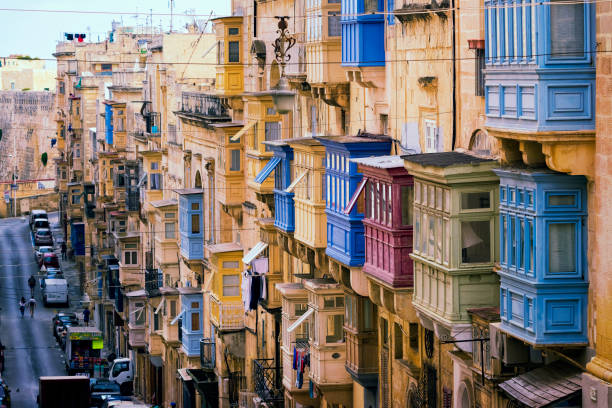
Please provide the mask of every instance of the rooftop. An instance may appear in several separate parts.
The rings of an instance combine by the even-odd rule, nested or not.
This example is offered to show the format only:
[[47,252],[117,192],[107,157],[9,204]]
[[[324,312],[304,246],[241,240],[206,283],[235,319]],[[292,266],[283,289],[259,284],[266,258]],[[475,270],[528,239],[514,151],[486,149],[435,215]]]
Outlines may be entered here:
[[442,168],[457,165],[478,164],[486,162],[493,162],[496,160],[482,158],[459,152],[442,152],[440,153],[431,153],[407,155],[401,156],[402,159],[424,166],[433,166]]
[[[176,193],[180,195],[202,194],[203,194],[204,190],[199,188],[188,188],[186,189],[178,189],[172,190]],[[167,200],[163,200],[161,201],[165,201]]]
[[151,201],[150,204],[155,208],[159,208],[176,205],[179,203],[176,199],[165,199],[163,200]]
[[233,242],[229,243],[224,243],[213,245],[208,245],[207,247],[210,252],[213,253],[234,252],[232,251],[243,251],[243,247],[238,244]]
[[397,168],[399,167],[404,168],[404,160],[401,156],[397,155],[391,155],[389,156],[376,156],[372,157],[351,159],[350,161],[359,164],[371,167],[383,169]]

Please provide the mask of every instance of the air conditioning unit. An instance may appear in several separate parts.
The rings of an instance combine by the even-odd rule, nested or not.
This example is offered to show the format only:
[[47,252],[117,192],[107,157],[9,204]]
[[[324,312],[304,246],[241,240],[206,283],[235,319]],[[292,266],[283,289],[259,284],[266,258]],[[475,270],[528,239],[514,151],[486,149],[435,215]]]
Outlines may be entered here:
[[529,362],[529,346],[525,345],[522,341],[516,339],[508,335],[499,328],[499,323],[490,325],[490,344],[492,357],[499,359],[505,364],[523,364]]

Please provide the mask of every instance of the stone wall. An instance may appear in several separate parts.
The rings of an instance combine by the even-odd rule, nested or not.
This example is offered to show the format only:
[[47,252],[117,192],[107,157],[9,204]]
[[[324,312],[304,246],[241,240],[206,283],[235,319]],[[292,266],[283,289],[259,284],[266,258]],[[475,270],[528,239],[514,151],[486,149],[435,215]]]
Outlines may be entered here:
[[[0,129],[2,129],[2,137],[0,141],[0,180],[11,180],[15,163],[13,158],[8,156],[16,149],[17,157],[17,177],[21,180],[55,178],[53,159],[57,154],[57,149],[51,147],[51,139],[56,138],[55,123],[53,119],[54,94],[49,92],[0,91]],[[48,157],[46,167],[41,163],[41,155],[46,152]]]

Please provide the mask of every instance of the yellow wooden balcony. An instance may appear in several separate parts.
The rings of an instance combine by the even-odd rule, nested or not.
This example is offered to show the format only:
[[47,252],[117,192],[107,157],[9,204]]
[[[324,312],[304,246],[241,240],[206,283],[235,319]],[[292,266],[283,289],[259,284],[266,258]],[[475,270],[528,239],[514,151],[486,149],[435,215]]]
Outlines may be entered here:
[[243,133],[244,126],[240,123],[234,123],[227,125],[221,125],[216,126],[217,139],[218,145],[218,160],[215,166],[215,173],[221,188],[215,190],[216,199],[223,205],[232,206],[236,206],[241,205],[244,200],[244,160],[243,141],[239,134]]
[[327,244],[325,202],[326,189],[325,184],[325,147],[319,144],[316,140],[309,138],[287,140],[294,150],[294,159],[291,166],[292,172],[292,183],[287,190],[294,191],[295,215],[295,227],[294,238],[313,248],[325,248]]
[[211,309],[210,319],[212,324],[222,331],[227,330],[238,330],[244,328],[244,306],[241,301],[220,301],[214,294],[210,294],[210,305]]
[[213,27],[216,34],[218,46],[217,51],[216,81],[215,86],[217,92],[222,95],[229,96],[238,95],[242,93],[244,89],[244,70],[243,66],[247,59],[243,56],[242,35],[242,25],[243,17],[239,16],[218,18],[213,20]]

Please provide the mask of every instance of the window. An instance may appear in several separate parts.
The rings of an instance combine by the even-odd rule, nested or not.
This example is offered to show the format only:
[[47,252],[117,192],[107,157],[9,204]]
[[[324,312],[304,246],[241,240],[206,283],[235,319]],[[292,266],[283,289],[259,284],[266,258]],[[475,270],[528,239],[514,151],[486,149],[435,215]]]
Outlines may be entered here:
[[156,331],[160,330],[159,323],[159,316],[157,313],[153,313],[153,330]]
[[101,64],[101,71],[112,71],[112,64]]
[[519,259],[518,260],[519,268],[524,269],[525,265],[525,224],[524,220],[519,220],[519,227],[518,244],[519,248],[518,251],[518,255]]
[[410,186],[401,186],[400,189],[401,218],[402,225],[411,225],[412,220],[413,200],[413,188]]
[[129,362],[125,361],[127,362],[116,362],[113,366],[112,374],[114,378],[122,372],[130,370],[129,369]]
[[125,251],[124,254],[124,264],[129,265],[137,265],[138,263],[138,255],[137,257],[138,252],[136,251]]
[[191,209],[192,211],[196,211],[200,209],[199,203],[198,202],[195,202],[191,203]]
[[486,209],[490,208],[490,194],[487,190],[487,192],[475,192],[461,193],[461,207],[463,210],[482,209]]
[[79,189],[76,189],[72,191],[72,203],[73,205],[80,204],[80,200],[81,196],[80,191]]
[[568,195],[552,194],[548,196],[548,206],[569,206],[573,207],[576,206],[576,195]]
[[177,301],[174,300],[170,301],[170,316],[168,317],[174,318],[176,315],[176,302]]
[[340,16],[333,13],[328,13],[328,36],[330,37],[334,37],[341,36],[341,31]]
[[485,77],[484,73],[485,65],[485,49],[476,49],[475,72],[475,96],[484,96],[485,82]]
[[414,214],[414,237],[413,242],[415,252],[420,250],[420,213],[417,209]]
[[230,150],[231,157],[230,170],[231,171],[240,171],[240,150]]
[[583,3],[563,2],[559,0],[550,2],[550,42],[551,58],[570,58],[575,57],[580,58],[584,57],[584,50],[585,34],[584,19],[585,7]]
[[240,296],[240,275],[236,274],[237,275],[223,275],[223,296]]
[[228,28],[228,35],[231,36],[235,35],[239,35],[239,28]]
[[159,173],[154,173],[150,174],[150,189],[153,190],[161,190],[162,188],[162,175]]
[[150,163],[151,170],[159,170],[159,163],[157,162],[151,162],[151,165]]
[[191,331],[194,332],[200,331],[200,313],[198,312],[192,312],[191,315]]
[[490,228],[489,221],[466,221],[461,223],[462,262],[465,263],[490,262]]
[[404,338],[403,332],[401,327],[398,323],[394,323],[394,358],[397,359],[402,359],[403,357],[403,336]]
[[[176,214],[172,212],[168,213],[165,213],[164,216],[166,219],[174,219],[176,216]],[[196,204],[198,204],[197,202]]]
[[339,343],[344,341],[343,331],[344,319],[344,314],[335,314],[327,316],[327,326],[326,343]]
[[564,273],[576,271],[576,223],[552,223],[548,225],[549,231],[549,250],[548,254],[549,262],[549,273]]
[[425,132],[425,152],[428,153],[437,152],[437,132],[436,123],[431,120],[424,120]]
[[367,13],[374,13],[374,12],[378,11],[378,0],[365,0],[364,5],[364,12]]
[[145,323],[145,306],[143,302],[135,302],[134,305],[133,312],[132,310],[132,315],[134,319],[134,324],[140,326],[144,325]]
[[191,233],[194,234],[199,234],[200,232],[200,214],[192,214],[191,217]]
[[239,261],[223,261],[222,266],[225,269],[235,269],[239,267]]
[[508,223],[507,218],[506,216],[502,216],[502,232],[500,245],[501,249],[501,262],[506,264],[507,260],[507,243]]
[[414,349],[418,349],[419,343],[419,338],[418,334],[419,330],[419,324],[417,323],[409,323],[409,344],[410,348]]
[[165,239],[174,239],[176,238],[175,229],[175,223],[173,222],[169,222],[171,223],[165,223]]
[[[281,123],[279,122],[265,122],[265,140],[268,141],[273,141],[281,139],[280,128]],[[266,151],[270,151],[270,146],[265,146]]]
[[231,63],[239,63],[240,61],[240,52],[239,48],[240,44],[239,41],[229,41],[228,46],[228,62]]
[[388,348],[389,346],[389,338],[388,334],[389,334],[388,322],[386,319],[382,318],[380,320],[380,324],[381,332],[380,330],[381,338],[381,342],[383,346]]

